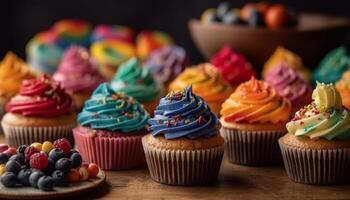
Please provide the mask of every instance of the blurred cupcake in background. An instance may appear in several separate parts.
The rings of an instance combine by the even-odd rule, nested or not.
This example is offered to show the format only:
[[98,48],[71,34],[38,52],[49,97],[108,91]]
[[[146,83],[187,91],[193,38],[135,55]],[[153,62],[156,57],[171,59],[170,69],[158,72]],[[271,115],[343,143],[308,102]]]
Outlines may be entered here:
[[95,59],[98,65],[100,73],[108,80],[111,80],[118,69],[119,65],[124,62],[128,60],[132,57],[136,55],[135,49],[134,45],[130,44],[130,43],[117,40],[110,39],[101,40],[93,43],[90,49],[92,57]]
[[345,71],[350,70],[350,58],[346,49],[343,45],[329,52],[321,61],[317,69],[314,71],[313,76],[313,80],[316,81],[327,83],[333,83],[340,79],[342,75]]
[[343,105],[348,109],[350,110],[350,69],[343,74],[341,79],[336,83],[336,88],[339,92],[341,96]]
[[292,68],[302,75],[301,76],[301,77],[309,82],[311,78],[310,70],[304,66],[303,62],[301,57],[293,52],[281,46],[279,46],[275,51],[273,54],[264,65],[262,73],[262,76],[264,79],[268,71],[274,68],[279,66],[281,63],[285,63],[287,66]]
[[1,122],[7,143],[10,146],[17,147],[23,144],[29,145],[35,142],[53,141],[62,138],[66,138],[73,144],[72,128],[76,126],[76,115],[73,108],[71,97],[66,93],[61,85],[53,80],[48,75],[44,75],[36,79],[23,80],[19,93],[6,105],[6,113]]
[[211,57],[210,62],[218,69],[222,76],[224,80],[230,84],[233,88],[236,88],[239,84],[248,80],[253,76],[256,77],[256,72],[252,67],[251,65],[243,55],[239,53],[233,51],[229,46],[224,46],[219,52],[215,54]]
[[290,118],[291,112],[291,103],[286,99],[278,95],[276,90],[266,82],[257,80],[253,76],[252,79],[239,85],[229,98],[223,103],[221,112],[221,121],[222,127],[221,132],[225,139],[226,143],[226,152],[230,162],[238,164],[260,166],[278,164],[282,160],[278,145],[278,139],[286,133],[286,124]]
[[161,183],[173,185],[193,185],[206,184],[215,181],[218,175],[224,151],[224,140],[220,134],[220,123],[216,115],[210,109],[207,103],[200,97],[193,93],[190,85],[185,89],[180,91],[170,92],[166,97],[162,98],[159,105],[155,111],[155,116],[149,120],[151,134],[143,137],[142,141],[150,174],[152,179]]
[[134,42],[134,31],[130,28],[125,26],[115,25],[100,24],[95,27],[91,35],[91,43],[106,39],[110,39],[122,41],[132,43]]
[[83,107],[85,101],[90,97],[92,93],[104,80],[102,76],[99,73],[96,65],[91,58],[88,52],[85,48],[78,46],[72,44],[65,52],[58,69],[56,73],[54,74],[53,79],[61,83],[67,92],[71,95],[73,99],[76,104],[78,111]]
[[287,98],[292,104],[292,113],[294,113],[305,105],[310,103],[311,101],[312,90],[312,86],[305,80],[294,70],[290,67],[283,63],[280,64],[280,65],[268,71],[265,78],[266,82],[276,89],[277,93],[281,96]]
[[29,42],[26,47],[27,60],[30,66],[41,72],[49,74],[53,74],[56,70],[60,62],[63,53],[63,49],[57,45],[58,37],[57,33],[53,30],[49,30],[36,34]]
[[201,97],[209,104],[210,108],[214,113],[218,115],[221,108],[221,104],[228,98],[233,91],[230,85],[223,80],[220,73],[212,64],[208,63],[203,63],[186,69],[174,80],[174,81],[170,83],[169,87],[169,91],[182,90],[191,85],[195,94]]
[[82,111],[78,116],[79,126],[73,129],[74,137],[78,149],[82,156],[83,160],[90,162],[97,163],[102,169],[109,170],[114,170],[129,169],[145,165],[145,156],[142,147],[141,138],[147,133],[146,128],[149,115],[140,104],[139,102],[128,96],[123,93],[115,92],[109,87],[107,83],[102,83],[94,92],[90,99],[86,101],[85,105]]
[[144,61],[149,57],[152,52],[153,51],[159,48],[169,45],[174,44],[174,42],[172,38],[166,33],[161,31],[142,31],[137,35],[136,42],[136,50],[138,58],[142,61]]
[[152,114],[159,102],[159,100],[162,95],[162,88],[161,84],[157,82],[150,70],[141,66],[140,62],[134,57],[129,60],[121,65],[111,82],[111,87],[114,91],[118,92],[122,92],[134,98],[142,104],[148,112]]
[[150,56],[144,64],[144,68],[145,67],[150,69],[154,76],[159,82],[163,84],[164,87],[167,91],[169,83],[177,77],[185,68],[187,64],[187,57],[185,49],[179,46],[172,45],[157,49],[152,52]]
[[338,184],[350,181],[350,164],[349,160],[350,154],[350,112],[342,106],[342,101],[340,96],[333,84],[329,84],[317,83],[317,86],[312,95],[313,102],[297,112],[292,120],[286,124],[288,133],[278,141],[281,149],[287,174],[291,180],[302,183],[322,185],[327,184]]
[[57,44],[61,47],[65,49],[66,48],[73,44],[80,45],[87,47],[89,45],[90,41],[90,36],[92,28],[92,26],[86,21],[78,19],[62,19],[64,20],[57,21],[52,27],[53,31],[57,32],[58,37]]
[[22,81],[26,79],[31,79],[37,76],[38,74],[37,72],[33,71],[30,67],[26,65],[24,61],[11,52],[8,52],[3,59],[0,64],[0,120],[5,111],[5,105],[11,98],[17,94],[20,89]]

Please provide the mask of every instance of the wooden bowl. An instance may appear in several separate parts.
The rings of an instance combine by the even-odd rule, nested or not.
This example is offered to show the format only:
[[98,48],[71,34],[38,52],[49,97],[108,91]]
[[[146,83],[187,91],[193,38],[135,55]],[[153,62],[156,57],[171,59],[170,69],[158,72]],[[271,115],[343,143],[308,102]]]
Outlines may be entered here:
[[261,69],[266,60],[272,55],[278,45],[281,45],[299,54],[303,59],[305,64],[311,68],[316,67],[325,54],[330,50],[345,42],[346,35],[350,24],[350,20],[346,18],[318,14],[304,13],[299,13],[299,24],[294,27],[278,29],[269,29],[265,27],[252,28],[246,25],[227,25],[219,23],[203,23],[198,20],[193,19],[189,21],[189,29],[194,42],[204,57],[208,59],[215,53],[225,45],[230,45],[233,49],[245,54],[257,69]]

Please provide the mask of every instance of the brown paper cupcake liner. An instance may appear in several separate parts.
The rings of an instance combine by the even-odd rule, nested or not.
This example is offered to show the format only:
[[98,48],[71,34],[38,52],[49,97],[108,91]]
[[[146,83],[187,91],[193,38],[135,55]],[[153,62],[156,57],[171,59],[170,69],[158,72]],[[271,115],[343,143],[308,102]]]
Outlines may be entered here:
[[282,158],[278,144],[278,139],[285,134],[285,131],[249,131],[222,127],[221,133],[225,140],[226,145],[225,147],[225,151],[228,158],[229,162],[238,164],[256,166],[262,166],[278,164],[282,162]]
[[102,169],[107,170],[117,170],[130,169],[142,166],[146,164],[145,158],[141,142],[142,135],[137,135],[122,137],[105,137],[93,136],[88,133],[82,133],[77,130],[79,129],[73,129],[73,133],[77,148],[82,156],[83,160],[95,163],[99,165]]
[[172,185],[200,185],[209,183],[215,181],[217,178],[220,168],[224,151],[224,145],[213,148],[200,150],[179,150],[159,149],[148,145],[145,139],[143,139],[143,147],[145,152],[147,164],[150,172],[151,178],[157,182]]
[[279,143],[281,150],[286,171],[289,178],[294,181],[300,183],[322,185],[337,184],[347,182],[350,180],[350,148],[336,149],[305,149],[291,146],[283,143],[280,139]]
[[72,145],[74,145],[74,142],[72,132],[72,128],[77,125],[75,123],[67,125],[61,126],[39,127],[12,126],[2,122],[2,126],[6,141],[8,145],[13,147],[17,147],[23,144],[29,145],[35,142],[54,141],[61,138],[65,138],[69,140]]

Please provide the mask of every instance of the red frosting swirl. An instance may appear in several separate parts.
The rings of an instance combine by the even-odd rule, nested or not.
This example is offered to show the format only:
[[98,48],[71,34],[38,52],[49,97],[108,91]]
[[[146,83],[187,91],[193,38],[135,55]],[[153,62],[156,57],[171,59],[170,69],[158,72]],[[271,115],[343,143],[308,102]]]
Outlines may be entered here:
[[22,83],[19,94],[12,98],[10,102],[6,106],[7,112],[23,114],[21,115],[25,116],[48,117],[56,117],[72,111],[72,100],[70,96],[65,92],[61,85],[53,80],[48,75],[44,75],[36,79],[24,80]]

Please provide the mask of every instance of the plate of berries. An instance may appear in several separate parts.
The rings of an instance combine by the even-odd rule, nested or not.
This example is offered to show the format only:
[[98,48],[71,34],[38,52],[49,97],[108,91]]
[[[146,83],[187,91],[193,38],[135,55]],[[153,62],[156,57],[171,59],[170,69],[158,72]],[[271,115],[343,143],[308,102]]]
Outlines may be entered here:
[[9,199],[54,199],[71,196],[92,190],[104,183],[106,175],[96,164],[84,162],[79,152],[73,149],[71,145],[67,139],[63,138],[53,142],[47,141],[43,143],[34,143],[30,145],[20,145],[17,149],[4,144],[0,144],[0,198]]

